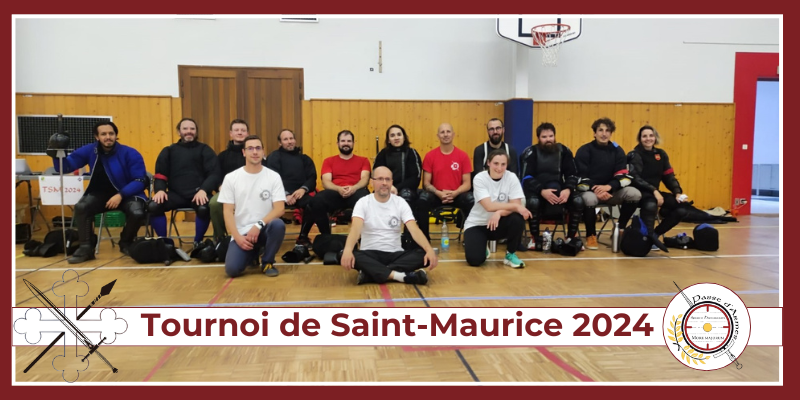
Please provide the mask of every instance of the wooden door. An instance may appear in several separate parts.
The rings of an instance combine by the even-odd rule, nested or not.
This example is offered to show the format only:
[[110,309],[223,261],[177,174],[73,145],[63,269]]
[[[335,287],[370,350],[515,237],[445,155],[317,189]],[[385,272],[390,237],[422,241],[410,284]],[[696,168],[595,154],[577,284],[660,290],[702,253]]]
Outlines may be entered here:
[[180,91],[183,116],[195,119],[200,127],[199,140],[209,145],[218,153],[226,148],[229,140],[230,121],[239,118],[248,122],[250,132],[261,137],[268,152],[278,148],[277,135],[282,128],[292,129],[295,133],[299,146],[302,142],[302,69],[179,66]]
[[[217,153],[225,149],[229,140],[229,123],[239,115],[238,106],[237,74],[235,70],[199,67],[187,67],[179,66],[182,103],[182,117],[192,118],[197,122],[199,130],[198,140],[211,146]],[[176,132],[175,140],[179,139]]]
[[245,108],[244,117],[250,125],[250,131],[262,137],[268,153],[280,147],[276,136],[283,129],[289,129],[294,131],[298,146],[302,146],[302,106],[301,102],[303,98],[302,79],[302,70],[294,69],[254,69],[245,71]]

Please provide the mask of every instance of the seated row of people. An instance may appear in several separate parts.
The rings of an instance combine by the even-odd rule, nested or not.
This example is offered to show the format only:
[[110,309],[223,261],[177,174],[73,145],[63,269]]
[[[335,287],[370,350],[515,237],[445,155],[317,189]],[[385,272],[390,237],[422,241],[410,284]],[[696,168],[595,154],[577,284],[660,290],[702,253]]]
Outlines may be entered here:
[[[468,155],[453,144],[454,132],[451,124],[441,123],[437,132],[440,145],[421,159],[402,126],[392,125],[386,132],[385,147],[376,158],[374,168],[385,167],[393,174],[390,192],[406,200],[423,236],[429,241],[429,212],[440,205],[453,204],[462,210],[466,242],[472,237],[496,237],[507,225],[500,227],[498,218],[518,214],[528,220],[533,238],[538,238],[540,218],[548,206],[565,205],[569,211],[568,239],[575,237],[582,214],[587,230],[587,248],[596,249],[594,206],[600,203],[623,205],[619,223],[623,228],[635,209],[641,206],[643,220],[653,229],[657,205],[671,212],[655,231],[661,235],[680,221],[682,209],[677,204],[684,199],[665,152],[653,146],[660,141],[656,130],[646,125],[639,132],[639,145],[627,156],[610,138],[615,129],[613,121],[603,118],[592,124],[595,140],[581,147],[573,160],[572,151],[555,140],[556,127],[546,122],[536,128],[538,143],[524,150],[516,166],[516,151],[505,141],[502,121],[494,118],[487,123],[488,141],[475,148],[472,164]],[[185,117],[176,125],[180,140],[162,150],[156,162],[152,198],[148,205],[144,192],[147,176],[142,157],[136,150],[117,142],[119,129],[112,122],[100,122],[93,128],[97,142],[76,150],[63,161],[65,170],[79,169],[88,164],[92,166],[92,178],[85,195],[76,206],[81,246],[70,259],[71,264],[95,258],[89,243],[92,219],[96,213],[121,208],[125,213],[128,221],[120,236],[120,249],[124,254],[149,214],[154,231],[161,237],[167,237],[166,211],[189,206],[196,211],[195,243],[201,242],[211,221],[217,240],[234,231],[225,217],[225,202],[221,201],[223,178],[247,165],[251,158],[277,173],[282,186],[282,194],[259,193],[269,199],[281,198],[282,204],[304,209],[304,216],[298,243],[309,243],[308,234],[315,222],[321,233],[329,233],[328,212],[344,208],[354,208],[358,200],[367,195],[371,168],[367,158],[353,154],[354,134],[346,129],[337,135],[339,154],[325,159],[321,170],[323,190],[313,196],[316,186],[316,169],[313,161],[298,149],[293,131],[283,129],[278,136],[281,147],[265,158],[263,144],[244,146],[249,134],[247,123],[239,118],[231,122],[229,146],[217,156],[209,146],[198,141],[198,123]],[[481,264],[482,247],[467,246],[478,253],[468,255],[471,264]],[[497,206],[510,195],[513,180],[516,184],[512,205]],[[520,266],[518,258],[510,251],[506,264]],[[473,169],[485,170],[488,165],[490,170],[478,180],[479,173],[472,179]],[[498,186],[501,181],[507,191],[495,193],[490,190]],[[489,157],[493,151],[506,155],[495,161]],[[672,193],[658,192],[662,180]],[[489,229],[485,232],[467,231],[477,227]],[[479,214],[470,219],[470,215],[477,207]],[[417,191],[421,179],[424,189]],[[240,247],[247,245],[234,239]]]

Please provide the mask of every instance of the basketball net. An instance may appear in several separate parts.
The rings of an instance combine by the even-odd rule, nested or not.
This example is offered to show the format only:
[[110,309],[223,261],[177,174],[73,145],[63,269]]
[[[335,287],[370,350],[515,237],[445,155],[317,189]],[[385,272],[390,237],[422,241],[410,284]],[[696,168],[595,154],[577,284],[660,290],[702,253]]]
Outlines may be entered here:
[[560,45],[564,42],[566,38],[574,34],[570,29],[570,25],[564,24],[545,24],[536,26],[531,29],[531,33],[534,45],[539,46],[543,54],[542,65],[547,66],[556,66],[557,62]]

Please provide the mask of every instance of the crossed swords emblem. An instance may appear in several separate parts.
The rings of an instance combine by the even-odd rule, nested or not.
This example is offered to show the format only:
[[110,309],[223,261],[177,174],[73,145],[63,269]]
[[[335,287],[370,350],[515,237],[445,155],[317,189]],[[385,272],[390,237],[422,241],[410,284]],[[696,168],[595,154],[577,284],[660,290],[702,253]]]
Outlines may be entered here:
[[[28,280],[22,279],[33,295],[47,308],[54,317],[62,323],[67,330],[71,333],[85,346],[89,349],[89,352],[85,355],[81,361],[84,362],[91,355],[95,353],[105,364],[109,366],[114,373],[119,372],[98,350],[99,346],[107,339],[104,336],[98,344],[93,344],[89,338],[70,321],[46,295]],[[102,287],[99,295],[76,317],[79,321],[93,305],[102,297],[108,295],[111,291],[116,281],[116,279]],[[26,373],[66,334],[62,331],[31,363],[23,372]]]

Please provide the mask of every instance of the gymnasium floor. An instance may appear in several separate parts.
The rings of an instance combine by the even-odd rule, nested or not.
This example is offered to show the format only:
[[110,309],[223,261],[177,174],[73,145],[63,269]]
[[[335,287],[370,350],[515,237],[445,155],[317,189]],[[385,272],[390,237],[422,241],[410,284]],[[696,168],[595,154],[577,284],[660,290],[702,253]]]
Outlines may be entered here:
[[[683,286],[701,282],[715,282],[736,291],[748,307],[778,307],[780,299],[780,217],[745,216],[737,223],[719,225],[721,249],[711,254],[694,250],[673,250],[668,254],[652,251],[645,260],[615,254],[601,244],[608,241],[608,236],[601,238],[600,251],[586,250],[574,258],[530,252],[520,252],[528,267],[517,270],[502,265],[503,244],[480,269],[466,266],[461,245],[453,242],[450,252],[440,254],[440,264],[429,276],[428,286],[397,284],[356,286],[356,274],[335,266],[324,266],[318,259],[307,265],[277,265],[281,276],[269,279],[255,271],[233,280],[226,276],[221,264],[203,264],[196,260],[167,265],[139,265],[104,241],[97,260],[70,266],[61,258],[30,258],[22,256],[22,245],[16,245],[16,307],[42,306],[23,285],[23,277],[44,290],[70,267],[94,289],[117,278],[113,293],[101,301],[103,307],[140,306],[177,306],[404,307],[665,307],[675,293],[674,280]],[[705,373],[681,366],[664,346],[648,347],[413,347],[110,347],[102,351],[107,358],[115,360],[120,373],[113,374],[101,363],[92,363],[79,382],[463,382],[741,382],[778,383],[782,372],[780,347],[748,346],[738,360],[746,366],[738,371],[733,365]],[[16,380],[64,382],[47,362],[40,363],[27,373],[21,372],[44,347],[16,347]],[[692,224],[682,224],[670,233],[691,232]],[[294,242],[286,240],[278,255],[292,248]],[[184,223],[183,232],[194,231],[190,223]],[[334,232],[345,233],[348,226],[337,226]],[[297,224],[286,229],[296,233]]]

